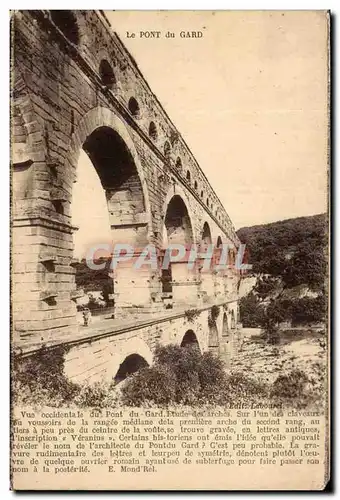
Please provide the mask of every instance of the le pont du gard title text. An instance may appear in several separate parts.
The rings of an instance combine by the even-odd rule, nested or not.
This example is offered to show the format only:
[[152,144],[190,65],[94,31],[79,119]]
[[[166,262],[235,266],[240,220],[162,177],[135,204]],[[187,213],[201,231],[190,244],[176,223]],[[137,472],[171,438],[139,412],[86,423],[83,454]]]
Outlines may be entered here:
[[175,37],[184,38],[203,38],[203,31],[182,31],[176,32],[168,31],[162,32],[164,31],[151,31],[145,30],[147,31],[140,31],[136,32],[132,31],[126,31],[126,38],[143,38],[148,39],[171,38],[177,38]]

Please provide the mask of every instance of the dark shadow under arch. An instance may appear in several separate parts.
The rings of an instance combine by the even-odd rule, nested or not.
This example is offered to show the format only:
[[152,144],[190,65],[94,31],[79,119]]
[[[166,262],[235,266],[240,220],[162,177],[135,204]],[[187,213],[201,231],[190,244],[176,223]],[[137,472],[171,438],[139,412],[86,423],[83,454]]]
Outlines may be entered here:
[[223,317],[222,332],[222,336],[227,338],[229,340],[230,333],[227,314],[225,311]]
[[104,59],[100,61],[99,72],[102,84],[106,87],[112,89],[115,84],[116,84],[116,80],[113,69],[109,62],[105,59]]
[[132,96],[129,100],[128,104],[128,108],[130,112],[135,118],[139,118],[140,116],[140,107],[138,101],[133,97]]
[[181,342],[180,347],[187,347],[200,349],[199,343],[197,338],[196,335],[193,330],[188,330],[183,337],[183,338]]
[[[83,146],[83,148],[90,158],[99,176],[103,187],[107,192],[108,203],[115,204],[115,209],[122,209],[122,204],[125,199],[121,193],[125,190],[133,193],[133,203],[128,203],[129,207],[124,206],[124,210],[134,214],[144,212],[145,208],[144,196],[141,183],[134,160],[125,142],[119,134],[110,127],[102,126],[94,130],[87,138]],[[112,207],[108,208],[113,211]]]
[[188,244],[193,242],[193,233],[191,221],[188,212],[187,208],[182,198],[178,195],[174,195],[171,199],[168,205],[165,217],[165,223],[168,239],[168,243],[175,243]]
[[117,384],[126,379],[130,375],[136,372],[142,368],[149,366],[146,360],[141,356],[137,354],[128,355],[120,366],[115,376],[114,381]]
[[210,244],[211,246],[212,244],[212,240],[211,231],[208,223],[206,221],[203,226],[202,234],[201,236],[201,240],[200,244],[202,248],[202,250],[206,250]]

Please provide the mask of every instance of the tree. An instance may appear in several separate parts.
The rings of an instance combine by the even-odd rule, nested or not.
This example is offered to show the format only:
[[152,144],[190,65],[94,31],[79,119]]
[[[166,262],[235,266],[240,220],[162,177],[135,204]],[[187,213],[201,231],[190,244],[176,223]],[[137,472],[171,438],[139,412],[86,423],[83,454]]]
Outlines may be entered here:
[[262,277],[258,277],[254,289],[254,291],[261,300],[265,299],[278,288],[279,281],[277,278],[270,276],[264,276]]
[[241,298],[240,303],[240,320],[244,327],[248,328],[252,328],[261,327],[264,313],[264,307],[260,305],[260,302],[257,296],[251,291],[249,294]]
[[248,250],[254,273],[267,274],[277,277],[282,277],[285,286],[289,288],[297,285],[304,284],[314,290],[321,291],[324,287],[325,276],[327,264],[327,257],[326,252],[328,243],[326,230],[327,224],[326,213],[314,216],[290,219],[269,224],[243,228],[238,230],[237,234]]

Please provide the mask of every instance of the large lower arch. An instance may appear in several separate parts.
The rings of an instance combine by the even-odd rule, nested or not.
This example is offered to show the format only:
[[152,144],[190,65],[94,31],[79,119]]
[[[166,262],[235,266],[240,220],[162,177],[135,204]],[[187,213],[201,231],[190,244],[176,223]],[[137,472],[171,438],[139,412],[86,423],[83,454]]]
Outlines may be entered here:
[[146,181],[144,173],[136,148],[127,128],[123,121],[114,113],[110,109],[102,107],[95,107],[85,114],[76,126],[71,138],[70,147],[70,155],[69,160],[76,173],[79,156],[83,148],[83,145],[87,142],[94,131],[103,127],[113,130],[116,135],[124,142],[134,164],[140,181],[144,200],[147,226],[148,228],[148,236],[150,236],[152,228],[152,223],[149,195]]
[[[114,283],[112,297],[115,306],[116,316],[124,316],[133,310],[137,315],[140,308],[144,309],[153,307],[149,289],[150,269],[146,271],[137,270],[132,266],[133,258],[137,258],[140,253],[150,240],[150,232],[152,227],[150,207],[147,187],[142,168],[134,144],[124,123],[109,109],[98,107],[87,113],[79,123],[72,137],[71,150],[71,161],[73,165],[80,159],[81,151],[85,151],[99,177],[106,198],[110,230],[110,241],[98,242],[99,245],[108,243],[112,247],[106,251],[107,257],[118,252],[116,245],[128,245],[132,250],[133,254],[128,262],[120,261],[112,274],[112,279]],[[90,251],[93,255],[92,249],[95,245],[92,241]],[[98,258],[102,251],[98,248]],[[81,164],[76,166],[81,169]]]
[[119,134],[110,127],[102,126],[95,129],[86,139],[82,147],[88,155],[100,179],[103,188],[105,192],[110,219],[113,243],[131,244],[136,248],[136,240],[142,241],[140,232],[141,228],[145,230],[145,243],[147,243],[147,227],[145,223],[145,201],[142,186],[134,160],[127,145]]

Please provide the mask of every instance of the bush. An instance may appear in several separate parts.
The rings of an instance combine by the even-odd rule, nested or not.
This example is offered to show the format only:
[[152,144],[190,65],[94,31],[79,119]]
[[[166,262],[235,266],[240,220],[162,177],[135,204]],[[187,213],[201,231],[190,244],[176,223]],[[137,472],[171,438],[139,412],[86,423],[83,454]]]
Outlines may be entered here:
[[138,372],[126,382],[122,390],[123,400],[125,404],[138,406],[148,401],[158,405],[177,404],[195,405],[205,403],[210,403],[223,400],[226,377],[223,362],[209,352],[202,355],[199,350],[194,346],[181,347],[173,345],[157,348],[155,354],[155,364]]
[[104,408],[106,405],[106,398],[109,390],[110,389],[103,384],[98,382],[92,385],[84,385],[77,394],[74,399],[74,403],[78,406],[82,408],[94,407],[95,408]]
[[223,404],[225,400],[225,393],[224,391],[227,383],[227,379],[224,364],[220,357],[215,356],[210,352],[206,352],[201,359],[198,368],[198,372],[201,388],[201,392],[200,396],[201,400],[210,403],[219,403]]
[[200,370],[200,363],[202,359],[202,355],[198,349],[192,349],[189,347],[184,348],[178,348],[178,355],[176,360],[172,359],[168,366],[174,375],[176,382],[176,391],[175,402],[183,404],[194,404],[199,398],[201,387],[199,374]]
[[306,374],[300,370],[294,370],[289,373],[285,375],[279,375],[273,383],[272,388],[270,393],[271,397],[276,398],[288,399],[303,398],[305,394],[305,390],[309,380]]
[[326,296],[322,294],[314,298],[308,297],[303,297],[299,299],[283,299],[281,298],[271,299],[267,307],[261,304],[260,300],[254,292],[250,292],[247,296],[241,298],[240,303],[240,313],[241,321],[244,327],[262,327],[267,330],[284,321],[291,320],[293,326],[310,324],[324,322],[326,321],[327,309]]
[[304,297],[299,299],[293,302],[292,307],[292,323],[295,327],[295,325],[303,325],[313,323],[326,322],[326,299],[324,295],[320,295],[314,298]]
[[248,376],[241,372],[232,372],[227,379],[227,386],[226,399],[229,403],[229,407],[237,407],[241,404],[243,408],[251,407],[255,404],[259,404],[259,400],[263,404],[269,400],[269,390],[266,384]]
[[66,347],[60,347],[48,350],[43,346],[36,354],[26,358],[23,358],[13,355],[12,360],[12,395],[14,400],[21,404],[49,404],[53,406],[58,406],[69,403],[80,390],[79,386],[69,381],[64,374],[63,370],[64,364],[64,356],[67,351]]
[[261,305],[258,297],[252,292],[240,299],[240,320],[245,328],[252,328],[261,327],[263,322],[263,318],[265,313],[265,309],[263,305]]
[[176,386],[176,382],[170,369],[167,366],[155,365],[154,366],[143,368],[130,377],[125,383],[121,393],[122,403],[131,406],[140,406],[146,403],[152,403],[161,406],[168,404],[175,400]]
[[268,344],[275,345],[280,344],[281,340],[280,330],[278,326],[274,325],[270,325],[272,326],[269,326],[264,330],[262,335],[261,335]]
[[199,313],[198,309],[189,309],[185,311],[185,315],[186,319],[190,322],[192,322],[199,316],[200,312]]

